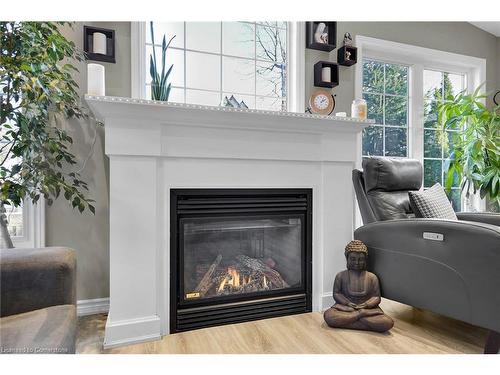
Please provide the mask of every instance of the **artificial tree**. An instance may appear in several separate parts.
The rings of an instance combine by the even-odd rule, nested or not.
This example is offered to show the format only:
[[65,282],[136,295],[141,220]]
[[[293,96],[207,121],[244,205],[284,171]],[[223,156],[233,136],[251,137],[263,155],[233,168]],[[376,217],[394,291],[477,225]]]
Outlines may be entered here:
[[485,106],[484,101],[488,96],[481,92],[482,85],[472,93],[468,94],[463,91],[454,96],[450,94],[439,107],[438,118],[438,137],[441,143],[445,148],[449,148],[447,130],[455,130],[453,140],[453,148],[445,165],[446,172],[445,187],[448,191],[457,179],[461,182],[461,187],[468,198],[471,190],[475,193],[479,191],[480,197],[489,199],[492,209],[498,211],[500,200],[500,107],[489,108]]
[[81,212],[88,209],[95,214],[93,200],[87,197],[83,190],[88,190],[87,183],[81,180],[76,166],[76,158],[70,151],[72,139],[67,132],[56,125],[57,119],[68,118],[88,119],[89,115],[81,105],[77,84],[71,75],[79,71],[70,63],[75,60],[80,61],[84,59],[84,53],[78,50],[73,42],[66,39],[58,29],[65,23],[42,22],[0,22],[0,95],[1,99],[0,116],[1,131],[0,136],[0,207],[3,211],[1,215],[0,226],[3,247],[12,247],[12,242],[8,233],[4,206],[20,206],[24,200],[30,200],[35,204],[43,196],[49,206],[62,193],[65,199]]

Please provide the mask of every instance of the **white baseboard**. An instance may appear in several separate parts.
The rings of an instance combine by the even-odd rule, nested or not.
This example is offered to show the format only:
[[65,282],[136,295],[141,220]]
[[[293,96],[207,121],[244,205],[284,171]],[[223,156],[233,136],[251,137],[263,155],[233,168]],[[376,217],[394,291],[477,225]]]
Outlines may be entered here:
[[77,316],[83,316],[96,314],[103,313],[107,313],[109,310],[109,298],[100,298],[96,299],[78,300],[77,303]]
[[129,345],[143,342],[161,339],[161,335],[160,318],[156,315],[127,320],[112,321],[109,315],[106,323],[105,336],[103,346],[106,349],[125,345]]
[[327,294],[323,294],[321,298],[321,311],[323,311],[331,307],[334,303],[332,293],[325,293]]

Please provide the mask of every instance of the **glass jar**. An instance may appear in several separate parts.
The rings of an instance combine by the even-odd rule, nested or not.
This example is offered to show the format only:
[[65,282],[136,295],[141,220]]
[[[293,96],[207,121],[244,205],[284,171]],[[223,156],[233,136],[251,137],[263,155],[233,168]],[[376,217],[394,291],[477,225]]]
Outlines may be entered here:
[[351,117],[363,120],[367,120],[367,105],[366,100],[362,99],[356,99],[352,101],[351,110]]

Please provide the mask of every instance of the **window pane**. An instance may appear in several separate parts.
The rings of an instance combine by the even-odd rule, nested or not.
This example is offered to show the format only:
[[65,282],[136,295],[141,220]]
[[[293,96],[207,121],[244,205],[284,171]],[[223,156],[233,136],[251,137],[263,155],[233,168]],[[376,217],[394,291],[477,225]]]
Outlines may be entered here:
[[23,207],[13,207],[6,205],[5,207],[6,211],[6,215],[8,223],[7,227],[11,237],[22,237],[24,232],[23,227]]
[[255,65],[254,61],[244,59],[228,57],[223,57],[223,90],[246,94],[253,94],[255,90]]
[[[442,184],[444,187],[448,174],[449,164],[449,159],[445,159],[447,160],[443,160],[443,184]],[[453,175],[452,187],[456,188],[460,187],[460,181],[459,177],[455,172]]]
[[277,98],[262,97],[258,96],[257,98],[256,96],[256,109],[266,110],[270,110],[279,111],[284,109],[282,108],[286,108],[286,98],[282,98],[276,97]]
[[256,91],[257,95],[268,96],[275,96],[282,97],[286,96],[286,65],[279,63],[267,63],[257,62],[256,75]]
[[385,127],[385,156],[407,157],[407,130],[404,128],[397,128]]
[[287,22],[281,21],[256,21],[256,23],[261,25],[273,27],[278,27],[284,29],[287,27]]
[[448,159],[453,152],[454,144],[455,137],[459,137],[459,133],[450,131],[447,132],[448,140],[448,149],[444,149],[443,152],[443,156]]
[[[165,35],[167,44],[171,38],[175,36],[170,45],[172,47],[184,48],[184,22],[153,22],[154,29],[155,43],[157,45],[161,45],[164,34]],[[151,37],[151,33],[150,24],[148,21],[146,24],[146,43],[152,44]]]
[[255,25],[250,23],[234,22],[223,22],[222,26],[223,34],[223,54],[251,58],[255,58]]
[[186,48],[201,51],[216,53],[220,53],[221,37],[221,22],[186,22]]
[[464,87],[463,82],[463,78],[465,78],[461,75],[454,74],[448,73],[444,73],[443,81],[445,97],[445,100],[451,100],[450,95],[453,96],[457,95],[460,91],[462,91]]
[[437,127],[438,115],[438,103],[435,101],[424,101],[424,127],[429,128],[435,128]]
[[440,72],[428,70],[424,70],[423,84],[424,88],[424,99],[431,101],[431,100],[438,101],[442,100],[442,73]]
[[383,156],[383,127],[377,126],[369,126],[363,130],[363,155],[370,156]]
[[453,208],[455,212],[460,212],[461,210],[461,194],[460,189],[452,189],[447,195],[451,201]]
[[442,175],[442,164],[441,160],[430,160],[424,159],[424,187],[430,187],[437,183],[442,183],[441,177]]
[[197,104],[211,106],[218,106],[220,103],[220,94],[217,92],[210,92],[197,90],[193,90],[187,89],[186,92],[186,103]]
[[[172,70],[169,76],[169,81],[172,85],[177,86],[184,86],[184,51],[182,50],[168,48],[166,54],[166,66],[165,68],[166,70],[173,64]],[[146,48],[146,62],[145,66],[146,74],[146,84],[151,84],[150,65],[150,57],[152,54],[152,46],[147,45]],[[160,47],[156,47],[155,50],[157,63],[161,72],[161,60],[162,56]]]
[[424,130],[424,157],[429,158],[440,158],[442,157],[441,152],[441,147],[436,137],[436,131],[434,130]]
[[256,51],[258,59],[282,62],[286,62],[287,41],[286,38],[286,30],[276,28],[266,27],[257,24],[256,29]]
[[190,88],[196,88],[212,90],[220,90],[220,56],[187,51],[186,54],[186,86]]
[[383,124],[383,104],[382,95],[374,94],[363,94],[363,98],[367,101],[367,115],[368,119],[374,119],[376,124]]
[[400,97],[386,96],[385,99],[386,100],[385,107],[385,125],[390,125],[407,126],[407,97]]
[[383,64],[372,60],[364,60],[363,65],[363,91],[367,92],[384,93],[384,69]]
[[408,77],[408,67],[399,65],[385,64],[385,68],[386,70],[385,75],[386,79],[385,86],[385,90],[386,94],[393,94],[405,96],[407,95]]

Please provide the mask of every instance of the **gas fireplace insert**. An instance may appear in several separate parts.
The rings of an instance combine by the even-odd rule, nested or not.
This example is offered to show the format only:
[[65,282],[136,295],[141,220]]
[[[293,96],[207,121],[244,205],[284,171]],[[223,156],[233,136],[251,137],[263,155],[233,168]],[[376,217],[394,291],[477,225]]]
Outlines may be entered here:
[[171,189],[170,331],[177,332],[206,327],[311,311],[312,249],[312,189]]

